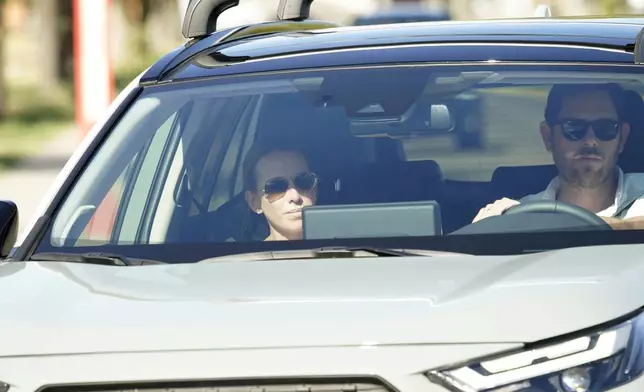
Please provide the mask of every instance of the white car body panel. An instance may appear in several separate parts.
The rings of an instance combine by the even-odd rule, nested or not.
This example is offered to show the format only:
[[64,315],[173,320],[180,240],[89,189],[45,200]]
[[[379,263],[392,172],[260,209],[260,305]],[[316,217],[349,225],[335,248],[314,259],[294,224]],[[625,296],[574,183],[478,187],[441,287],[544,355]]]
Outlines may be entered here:
[[[455,256],[264,261],[165,265],[127,268],[56,262],[0,263],[0,315],[0,380],[12,386],[10,392],[36,391],[48,385],[278,377],[376,376],[401,392],[445,392],[444,388],[426,379],[424,371],[523,347],[523,343],[539,341],[596,326],[641,309],[644,296],[644,245],[617,245],[567,249],[519,256]],[[23,235],[28,234],[105,123],[137,84],[144,71],[118,96],[70,158],[46,194]],[[644,391],[643,377],[613,391]]]
[[440,364],[440,360],[458,361],[511,348],[509,344],[453,346],[441,345],[382,347],[313,347],[286,349],[254,350],[215,350],[142,353],[135,353],[70,356],[66,355],[51,357],[45,356],[26,359],[12,358],[0,358],[0,378],[18,387],[17,391],[34,391],[45,385],[111,382],[126,382],[168,380],[235,379],[265,377],[270,378],[285,377],[372,376],[379,377],[400,391],[422,391],[433,392],[446,391],[441,387],[429,382],[422,372]]
[[[1,336],[6,337],[0,346],[0,356],[11,356],[182,350],[233,349],[375,345],[510,343],[532,342],[594,326],[634,311],[641,306],[644,245],[615,247],[578,248],[523,256],[491,257],[453,257],[372,258],[243,262],[221,262],[121,268],[81,264],[47,262],[9,263],[0,267],[3,283],[0,289]],[[618,249],[621,259],[607,262]],[[16,292],[25,287],[32,288],[17,297]]]
[[[483,356],[506,349],[511,345],[481,345],[437,345],[382,347],[311,347],[297,349],[184,351],[167,353],[108,353],[97,355],[70,355],[12,358],[0,358],[0,378],[12,385],[11,392],[36,391],[44,385],[69,384],[125,383],[159,381],[267,378],[349,376],[374,376],[380,378],[400,392],[448,392],[445,388],[430,382],[422,373],[438,364],[438,359],[455,362],[468,358]],[[611,391],[628,392],[641,391],[644,387],[644,378],[639,379]]]
[[[4,316],[0,328],[0,379],[12,386],[11,392],[36,391],[47,385],[276,377],[376,376],[400,391],[445,392],[444,388],[429,381],[422,373],[432,369],[522,347],[522,343],[547,338],[596,325],[636,310],[641,305],[644,244],[569,249],[521,256],[486,257],[456,256],[265,261],[255,262],[219,262],[135,267],[118,267],[52,262],[5,263],[0,266],[0,313]],[[632,391],[644,389],[643,378],[614,390]],[[608,262],[616,252],[621,258]]]

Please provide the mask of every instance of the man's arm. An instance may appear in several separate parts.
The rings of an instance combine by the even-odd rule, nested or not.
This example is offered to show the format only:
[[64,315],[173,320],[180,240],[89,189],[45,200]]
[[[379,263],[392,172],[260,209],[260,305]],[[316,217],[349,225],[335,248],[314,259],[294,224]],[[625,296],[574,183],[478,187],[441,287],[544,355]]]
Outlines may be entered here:
[[638,216],[626,219],[621,219],[610,217],[602,217],[602,219],[608,223],[614,230],[644,230],[644,216]]

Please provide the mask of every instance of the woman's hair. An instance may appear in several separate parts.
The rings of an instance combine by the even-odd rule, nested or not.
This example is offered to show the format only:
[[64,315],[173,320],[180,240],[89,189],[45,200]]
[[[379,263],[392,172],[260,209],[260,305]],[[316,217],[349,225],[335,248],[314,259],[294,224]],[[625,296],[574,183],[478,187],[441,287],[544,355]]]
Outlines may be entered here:
[[286,143],[270,142],[268,143],[257,143],[252,146],[247,153],[244,159],[242,170],[244,191],[256,192],[257,190],[256,167],[259,161],[264,157],[276,151],[281,151],[296,152],[307,158],[301,147],[293,143],[285,142]]

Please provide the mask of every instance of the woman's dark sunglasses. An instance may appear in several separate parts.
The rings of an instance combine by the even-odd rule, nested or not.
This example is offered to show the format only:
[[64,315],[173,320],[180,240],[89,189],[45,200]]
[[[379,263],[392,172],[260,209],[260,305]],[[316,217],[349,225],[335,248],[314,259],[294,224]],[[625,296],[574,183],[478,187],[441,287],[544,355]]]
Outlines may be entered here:
[[578,141],[583,139],[586,135],[588,131],[592,128],[594,135],[601,141],[610,141],[616,138],[620,131],[620,123],[618,120],[608,119],[600,119],[591,121],[580,119],[570,119],[560,121],[559,124],[561,127],[563,135],[566,139],[573,141]]
[[269,179],[264,186],[263,192],[269,202],[273,202],[283,198],[290,187],[292,183],[294,187],[299,193],[309,193],[315,188],[320,178],[315,173],[309,172],[302,172],[304,173],[299,173],[289,178],[285,177],[277,177]]

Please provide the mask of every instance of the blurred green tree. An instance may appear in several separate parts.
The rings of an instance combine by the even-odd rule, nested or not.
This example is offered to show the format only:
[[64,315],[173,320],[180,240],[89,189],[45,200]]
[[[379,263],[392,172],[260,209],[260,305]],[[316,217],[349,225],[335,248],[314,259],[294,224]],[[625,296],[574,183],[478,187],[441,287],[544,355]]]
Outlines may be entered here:
[[150,55],[150,47],[146,35],[147,24],[154,5],[159,0],[120,0],[120,5],[122,8],[126,19],[129,25],[130,34],[129,35],[131,50],[136,57],[135,62],[145,61]]
[[6,32],[6,28],[4,18],[4,9],[6,4],[6,0],[0,0],[0,118],[6,117],[7,111],[7,105],[6,92],[7,92],[5,76],[5,62],[4,53]]
[[626,0],[601,0],[601,6],[604,14],[609,15],[617,14],[624,12],[627,7]]

